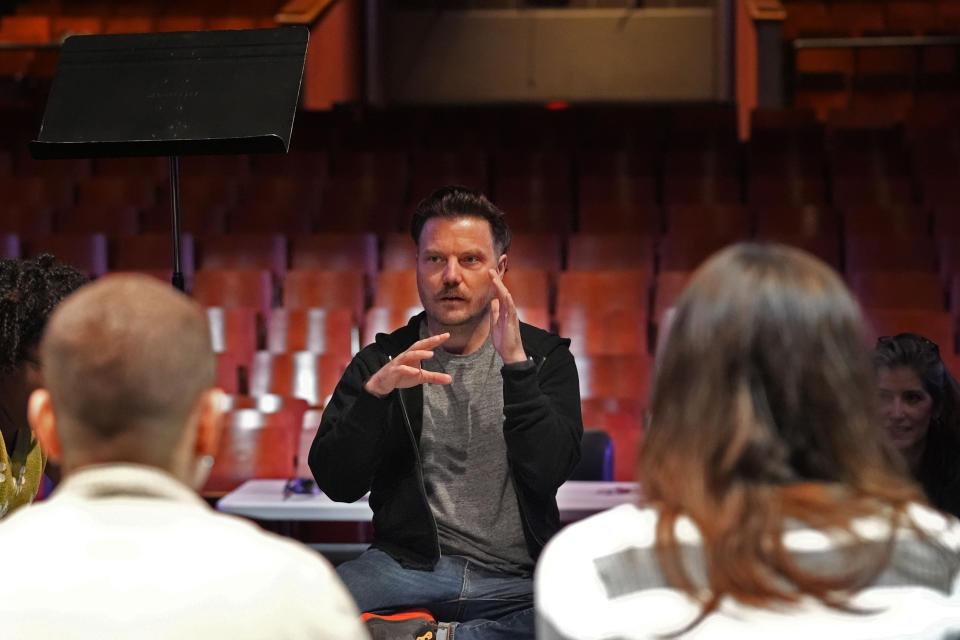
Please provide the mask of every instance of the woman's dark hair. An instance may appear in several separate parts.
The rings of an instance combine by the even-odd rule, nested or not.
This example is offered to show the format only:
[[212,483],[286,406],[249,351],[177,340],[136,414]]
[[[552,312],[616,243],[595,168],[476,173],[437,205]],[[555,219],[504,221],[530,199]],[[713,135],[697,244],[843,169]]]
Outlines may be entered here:
[[944,364],[937,345],[925,337],[911,333],[903,333],[890,337],[880,337],[873,352],[873,362],[876,369],[884,368],[891,369],[906,367],[917,375],[933,402],[932,415],[924,449],[917,472],[917,479],[922,485],[931,503],[941,509],[960,516],[960,438],[960,385]]
[[411,220],[411,235],[419,248],[421,231],[428,220],[437,217],[453,218],[465,216],[482,218],[490,224],[494,247],[499,256],[506,253],[511,242],[511,233],[505,219],[504,213],[480,192],[461,186],[445,186],[435,190],[417,205]]
[[75,268],[55,261],[54,257],[48,254],[43,254],[33,260],[7,259],[0,260],[0,374],[11,374],[30,357],[30,351],[38,346],[48,318],[61,300],[88,281],[87,276]]
[[[872,582],[889,561],[896,528],[911,502],[922,498],[895,452],[884,444],[875,416],[871,369],[860,309],[839,277],[828,266],[804,252],[777,245],[739,244],[717,253],[698,270],[680,299],[659,358],[651,396],[651,414],[640,455],[638,478],[648,501],[657,508],[656,548],[661,568],[670,583],[703,603],[699,622],[727,596],[747,605],[764,606],[796,602],[808,595],[831,607],[847,608],[848,597]],[[839,550],[843,558],[829,575],[803,569],[784,546],[783,535],[790,522],[859,540],[853,521],[863,516],[879,516],[891,522],[891,535],[881,547],[853,544]],[[706,584],[695,584],[673,530],[679,517],[688,516],[699,528],[707,570]]]

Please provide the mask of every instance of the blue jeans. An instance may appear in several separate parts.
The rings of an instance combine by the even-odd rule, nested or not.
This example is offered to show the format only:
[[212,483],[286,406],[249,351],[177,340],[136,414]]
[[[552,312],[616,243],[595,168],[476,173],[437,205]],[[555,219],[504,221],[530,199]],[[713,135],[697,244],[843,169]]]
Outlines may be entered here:
[[407,570],[385,552],[371,548],[355,559],[342,563],[336,570],[356,601],[360,611],[382,614],[422,607],[430,611],[438,621],[452,623],[450,640],[534,639],[535,630],[533,603],[532,579],[495,572],[481,567],[461,556],[442,556],[434,571]]

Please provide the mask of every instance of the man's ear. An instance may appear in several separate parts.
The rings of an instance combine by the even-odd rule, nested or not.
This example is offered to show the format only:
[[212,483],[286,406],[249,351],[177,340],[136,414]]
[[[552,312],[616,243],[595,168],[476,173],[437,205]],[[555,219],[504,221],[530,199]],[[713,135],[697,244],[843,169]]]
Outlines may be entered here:
[[507,270],[508,259],[507,254],[502,254],[499,259],[497,267],[498,275],[502,278]]
[[45,389],[41,388],[33,391],[28,402],[28,421],[43,451],[49,459],[55,462],[61,460],[62,450],[61,442],[56,430],[56,417],[54,413],[49,392]]
[[218,450],[223,422],[224,393],[219,389],[213,389],[203,394],[200,402],[195,449],[196,457],[209,456],[215,456]]

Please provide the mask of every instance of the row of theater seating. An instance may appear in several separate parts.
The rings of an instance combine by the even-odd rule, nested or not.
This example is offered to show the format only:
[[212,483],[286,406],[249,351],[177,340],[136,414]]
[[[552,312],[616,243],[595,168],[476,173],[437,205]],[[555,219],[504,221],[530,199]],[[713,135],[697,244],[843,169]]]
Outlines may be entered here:
[[[720,247],[741,240],[774,241],[803,248],[851,276],[867,271],[905,270],[938,273],[946,283],[960,268],[960,232],[956,229],[941,229],[933,236],[917,220],[895,223],[880,211],[859,229],[840,235],[833,227],[805,229],[797,222],[797,228],[765,228],[753,234],[744,228],[725,226],[705,213],[699,226],[682,227],[662,236],[633,233],[580,234],[516,233],[509,252],[509,266],[514,270],[540,270],[552,275],[565,271],[636,269],[648,273],[691,270]],[[381,290],[376,284],[379,273],[408,270],[416,267],[416,250],[410,235],[397,232],[382,237],[380,242],[375,234],[318,234],[288,237],[278,234],[244,234],[194,237],[185,233],[181,240],[183,272],[190,280],[196,270],[235,269],[263,270],[279,284],[286,273],[313,270],[352,271],[367,282],[360,290]],[[97,277],[110,270],[151,271],[161,275],[172,270],[172,245],[168,234],[147,234],[109,238],[103,234],[60,234],[22,238],[15,234],[0,232],[0,255],[15,257],[52,253]],[[266,295],[267,306],[290,292],[281,286],[279,291]],[[956,216],[948,219],[956,225]]]
[[[750,232],[755,215],[759,226],[798,216],[805,205],[827,209],[827,185],[832,193],[833,208],[844,210],[848,219],[870,217],[866,208],[907,209],[890,215],[920,220],[922,229],[928,229],[930,210],[937,210],[938,220],[947,220],[960,201],[954,186],[956,176],[945,173],[928,173],[916,181],[908,175],[878,176],[834,176],[828,183],[821,175],[753,174],[743,183],[736,177],[673,176],[659,184],[653,176],[585,176],[576,181],[532,177],[501,180],[488,189],[485,180],[446,175],[425,175],[412,186],[394,182],[390,185],[367,179],[326,181],[275,177],[251,177],[240,188],[239,179],[188,179],[182,193],[184,229],[196,233],[245,233],[258,232],[309,233],[313,231],[394,231],[402,227],[417,200],[442,184],[461,184],[487,192],[509,214],[519,230],[538,231],[557,230],[658,232],[713,213]],[[101,231],[118,236],[164,229],[169,222],[168,189],[150,178],[86,177],[79,185],[62,178],[0,175],[0,190],[5,194],[3,230],[27,234]],[[839,213],[830,210],[815,214],[832,224]],[[753,213],[742,209],[743,191]]]
[[[406,306],[376,306],[369,309],[358,319],[352,309],[340,307],[277,308],[266,312],[250,307],[208,307],[216,351],[236,355],[238,366],[267,367],[272,360],[257,361],[253,355],[304,352],[347,360],[361,345],[373,342],[377,333],[388,332],[406,323],[409,317],[421,310],[420,304]],[[520,320],[560,333],[571,339],[571,352],[588,356],[625,355],[646,355],[655,350],[657,334],[666,321],[667,315],[690,277],[690,272],[663,274],[655,290],[652,311],[646,300],[637,300],[634,306],[588,307],[582,305],[562,307],[553,315],[545,307],[519,306]],[[941,292],[938,286],[910,272],[899,274],[868,274],[856,292],[866,310],[874,337],[910,331],[909,323],[923,322],[923,332],[940,345],[945,356],[954,353],[954,317],[942,307],[911,306],[888,302],[890,292],[881,290],[884,285],[926,287],[930,298]],[[229,388],[264,393],[270,390],[269,377],[259,378],[252,374],[246,383],[230,380]],[[312,404],[319,405],[327,394],[314,391],[308,397]],[[880,288],[882,295],[870,298]],[[632,276],[631,271],[616,275]],[[626,276],[618,281],[627,282]]]
[[[294,473],[294,460],[299,458],[298,474],[308,473],[302,464],[319,422],[320,406],[331,393],[349,359],[348,353],[301,351],[285,352],[255,351],[243,365],[235,350],[219,353],[219,386],[234,393],[231,408],[242,409],[229,415],[229,426],[207,492],[226,492],[250,477],[291,477]],[[631,343],[630,327],[616,321],[616,317],[631,319],[630,312],[592,314],[593,324],[586,327],[567,324],[576,356],[584,424],[589,428],[605,430],[614,442],[614,479],[631,480],[635,466],[637,446],[642,435],[643,411],[653,369],[653,359],[642,351],[636,325]],[[871,338],[907,331],[918,331],[938,342],[947,365],[955,371],[960,359],[943,347],[953,342],[953,322],[948,313],[911,310],[865,309]],[[325,333],[339,312],[312,308],[301,313],[302,323],[297,328],[296,311],[275,311],[270,324],[271,347],[340,348]],[[217,348],[223,348],[229,338],[230,315],[251,324],[251,310],[209,308],[208,313]],[[593,354],[589,352],[598,345],[623,352]],[[349,340],[355,341],[356,328],[352,328]],[[384,326],[385,331],[397,325],[397,321]],[[404,316],[384,309],[385,315]],[[280,332],[279,325],[291,333]]]
[[875,0],[871,1],[855,0],[783,0],[787,12],[782,35],[787,39],[801,37],[834,36],[893,35],[916,35],[954,33],[960,31],[960,3],[955,0]]

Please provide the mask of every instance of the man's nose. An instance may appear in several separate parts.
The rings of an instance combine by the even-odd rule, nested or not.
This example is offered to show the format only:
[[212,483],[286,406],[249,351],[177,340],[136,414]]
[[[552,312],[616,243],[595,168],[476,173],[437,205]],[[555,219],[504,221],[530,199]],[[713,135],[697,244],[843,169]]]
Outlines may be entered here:
[[461,279],[461,274],[459,266],[455,259],[449,259],[446,263],[443,272],[443,283],[459,283]]

